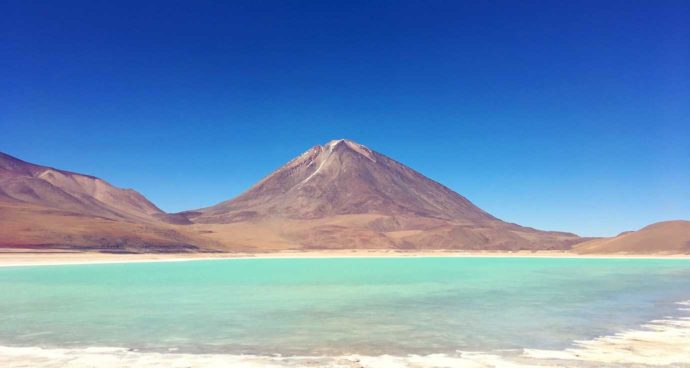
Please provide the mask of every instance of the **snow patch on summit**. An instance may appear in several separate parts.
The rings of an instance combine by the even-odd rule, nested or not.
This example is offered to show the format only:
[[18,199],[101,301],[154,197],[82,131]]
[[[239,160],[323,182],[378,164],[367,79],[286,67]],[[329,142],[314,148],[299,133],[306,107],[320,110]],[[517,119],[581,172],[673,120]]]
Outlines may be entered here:
[[377,162],[376,161],[373,151],[365,146],[350,140],[344,139],[340,139],[338,140],[333,140],[327,143],[325,146],[329,151],[333,151],[334,148],[341,144],[344,144],[352,150],[356,152],[365,157],[373,162]]

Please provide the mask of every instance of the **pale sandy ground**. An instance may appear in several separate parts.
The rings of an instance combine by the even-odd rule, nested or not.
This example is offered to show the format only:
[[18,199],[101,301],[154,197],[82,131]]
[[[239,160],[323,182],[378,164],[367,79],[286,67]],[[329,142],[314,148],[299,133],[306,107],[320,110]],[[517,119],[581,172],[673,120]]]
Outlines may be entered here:
[[508,252],[478,251],[407,251],[385,250],[322,250],[269,252],[261,253],[181,253],[117,254],[90,252],[28,252],[24,250],[17,250],[5,249],[0,251],[0,267],[7,266],[50,265],[85,264],[144,262],[166,262],[223,259],[270,258],[327,258],[350,257],[528,257],[551,258],[634,258],[657,259],[690,259],[690,255],[686,254],[650,255],[621,254],[579,254],[561,251],[530,251]]

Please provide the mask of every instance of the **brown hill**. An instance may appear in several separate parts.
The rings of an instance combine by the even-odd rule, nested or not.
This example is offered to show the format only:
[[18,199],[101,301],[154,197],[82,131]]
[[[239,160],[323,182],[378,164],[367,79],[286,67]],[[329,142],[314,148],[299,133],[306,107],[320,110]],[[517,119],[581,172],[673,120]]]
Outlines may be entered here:
[[677,220],[655,223],[637,231],[625,232],[615,237],[591,240],[577,245],[575,251],[581,253],[616,253],[639,254],[690,254],[690,221]]
[[515,250],[522,249],[566,249],[582,239],[571,233],[540,231],[501,221],[482,210],[460,195],[400,163],[357,143],[346,140],[334,140],[325,145],[314,147],[286,164],[259,182],[239,197],[208,208],[182,213],[194,223],[194,228],[229,246],[268,248],[382,248]]
[[114,251],[141,250],[177,251],[194,249],[209,242],[192,235],[187,235],[175,228],[172,223],[186,222],[186,218],[166,214],[135,190],[117,188],[98,178],[29,163],[0,152],[0,247],[25,247],[87,249],[106,249]]
[[29,203],[84,214],[118,220],[123,219],[146,221],[158,221],[177,222],[181,217],[169,216],[140,194],[132,189],[121,189],[93,176],[85,175],[29,163],[0,152],[0,199],[7,201]]

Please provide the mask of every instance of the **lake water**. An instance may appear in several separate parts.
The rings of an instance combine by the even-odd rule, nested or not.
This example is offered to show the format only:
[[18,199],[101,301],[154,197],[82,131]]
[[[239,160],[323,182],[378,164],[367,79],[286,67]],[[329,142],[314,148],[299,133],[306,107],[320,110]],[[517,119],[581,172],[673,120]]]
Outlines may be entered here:
[[[283,357],[402,357],[411,356],[452,357],[468,351],[526,361],[520,354],[526,349],[561,351],[572,347],[574,342],[641,328],[644,323],[661,318],[684,321],[687,310],[677,303],[690,300],[690,260],[619,259],[487,258],[328,258],[323,259],[249,259],[176,262],[14,267],[0,268],[0,343],[7,352],[20,347],[41,347],[45,349],[82,349],[90,347],[117,347],[141,355],[161,353],[183,356],[245,356],[254,359],[279,355]],[[301,364],[287,359],[284,364]]]

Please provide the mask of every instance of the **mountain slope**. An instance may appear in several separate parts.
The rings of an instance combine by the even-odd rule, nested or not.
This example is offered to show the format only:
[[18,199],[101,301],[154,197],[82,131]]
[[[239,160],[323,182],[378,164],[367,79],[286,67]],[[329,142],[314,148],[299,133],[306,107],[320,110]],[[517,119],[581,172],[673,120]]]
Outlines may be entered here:
[[80,174],[29,163],[0,152],[0,197],[8,201],[16,201],[57,208],[82,214],[86,214],[114,219],[126,219],[149,220],[166,219],[167,215],[135,190],[117,188],[102,180],[93,176]]
[[591,240],[577,245],[574,250],[580,253],[617,253],[640,254],[690,254],[690,221],[677,220],[655,223],[637,231],[623,233],[615,237]]
[[573,234],[540,231],[501,221],[482,210],[460,195],[400,163],[357,143],[346,140],[334,140],[322,146],[316,146],[289,162],[236,198],[211,207],[183,213],[189,219],[217,239],[226,239],[235,245],[292,248],[406,248],[465,249],[566,249],[582,239]]
[[23,247],[126,250],[131,251],[154,250],[168,250],[172,251],[192,249],[209,242],[190,234],[185,234],[179,229],[173,229],[172,223],[186,222],[183,217],[166,214],[135,190],[117,188],[98,178],[29,163],[0,152],[0,247]]

